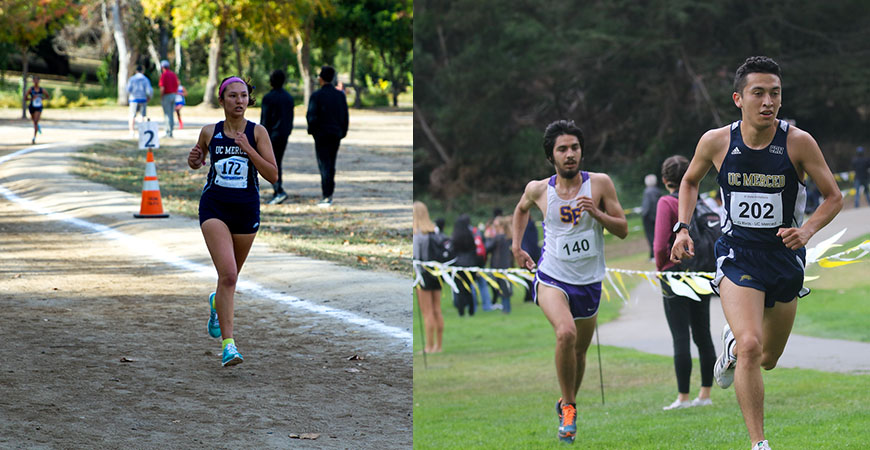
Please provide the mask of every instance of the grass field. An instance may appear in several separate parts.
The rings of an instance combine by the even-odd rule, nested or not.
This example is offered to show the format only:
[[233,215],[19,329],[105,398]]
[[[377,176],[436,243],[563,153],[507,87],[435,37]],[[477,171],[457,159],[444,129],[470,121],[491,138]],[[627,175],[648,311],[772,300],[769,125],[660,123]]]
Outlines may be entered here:
[[[549,448],[562,447],[555,435],[558,424],[553,405],[560,394],[553,364],[553,331],[537,306],[522,302],[522,292],[515,292],[511,315],[494,312],[479,313],[473,317],[458,318],[449,293],[442,294],[442,308],[445,318],[444,353],[423,356],[415,301],[414,348],[414,447],[419,449],[440,448]],[[578,397],[578,436],[576,444],[588,448],[687,448],[724,449],[747,448],[750,444],[733,391],[714,388],[712,407],[663,412],[661,408],[673,401],[675,388],[672,358],[609,346],[600,347],[606,403],[602,405],[598,361],[594,340],[587,359],[587,372]],[[861,449],[870,447],[867,419],[870,415],[870,375],[842,375],[810,370],[780,368],[765,373],[767,434],[774,449],[838,448]],[[814,293],[800,302],[795,332],[811,335],[865,340],[870,312],[867,306],[869,284],[865,262],[832,269],[817,269],[823,277],[810,283]],[[608,259],[609,267],[651,270],[644,254]],[[603,323],[616,317],[622,302],[614,298],[609,302],[603,300],[599,318]],[[700,384],[696,360],[692,388]],[[850,245],[863,241],[866,237],[845,244]]]
[[[793,332],[810,336],[870,342],[870,279],[867,275],[870,271],[870,262],[866,261],[834,268],[821,268],[817,265],[811,265],[807,270],[807,275],[817,275],[821,277],[805,285],[813,290],[810,295],[799,301],[798,311]],[[829,250],[825,255],[832,255],[849,248],[853,247],[870,238],[870,233],[845,243],[840,247]]]

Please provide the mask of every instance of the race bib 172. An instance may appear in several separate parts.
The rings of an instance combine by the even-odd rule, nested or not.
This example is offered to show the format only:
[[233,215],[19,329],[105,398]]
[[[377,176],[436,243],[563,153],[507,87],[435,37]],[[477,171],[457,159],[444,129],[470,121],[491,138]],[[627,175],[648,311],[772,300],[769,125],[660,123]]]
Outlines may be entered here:
[[238,156],[231,157],[222,159],[214,163],[214,168],[216,173],[215,182],[218,185],[229,188],[247,188],[248,166],[248,159]]

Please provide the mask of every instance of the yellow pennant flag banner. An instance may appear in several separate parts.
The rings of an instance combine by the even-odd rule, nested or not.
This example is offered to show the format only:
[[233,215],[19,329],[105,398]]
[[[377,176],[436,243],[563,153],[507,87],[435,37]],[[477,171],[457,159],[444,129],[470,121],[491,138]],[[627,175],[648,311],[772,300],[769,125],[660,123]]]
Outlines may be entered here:
[[[655,288],[659,288],[658,283],[667,283],[675,294],[700,301],[699,295],[712,294],[710,282],[716,274],[709,272],[665,272],[632,270],[607,267],[602,288],[605,299],[611,299],[610,288],[626,303],[630,296],[624,281],[625,277],[638,277],[647,281]],[[454,292],[459,292],[459,284],[467,289],[477,291],[477,284],[473,281],[477,275],[495,289],[499,289],[497,280],[502,279],[525,289],[534,281],[534,272],[522,268],[494,269],[475,267],[452,267],[451,262],[443,263],[432,261],[412,260],[416,276],[413,287],[421,283],[423,270],[437,278],[442,286],[446,285]],[[832,268],[870,260],[870,239],[853,247],[829,256],[823,256],[828,250],[843,246],[836,243],[845,233],[845,229],[830,238],[807,250],[806,265],[817,264],[823,268]],[[805,283],[816,279],[820,276],[805,276]]]

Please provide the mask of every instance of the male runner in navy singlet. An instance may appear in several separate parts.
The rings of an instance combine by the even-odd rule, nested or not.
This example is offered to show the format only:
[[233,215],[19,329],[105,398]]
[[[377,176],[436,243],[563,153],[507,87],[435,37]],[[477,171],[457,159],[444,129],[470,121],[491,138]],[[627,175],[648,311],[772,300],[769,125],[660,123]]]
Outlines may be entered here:
[[[723,235],[716,244],[717,272],[712,284],[719,295],[727,321],[723,334],[723,350],[713,369],[719,387],[726,388],[733,382],[753,449],[770,449],[763,428],[763,410],[764,388],[760,369],[773,370],[785,347],[795,318],[798,298],[810,292],[803,286],[806,252],[805,245],[812,236],[832,220],[842,207],[842,196],[816,142],[810,134],[776,118],[782,103],[782,80],[779,65],[769,57],[749,57],[736,71],[733,100],[742,113],[742,120],[707,132],[701,137],[681,185],[679,197],[679,221],[673,230],[677,233],[670,258],[674,263],[693,256],[694,249],[687,226],[695,206],[699,184],[712,165],[716,167],[726,215],[722,228]],[[805,174],[810,176],[825,199],[812,216],[804,223],[803,214],[806,199]]]
[[552,123],[545,129],[543,146],[547,158],[554,166],[556,174],[548,178],[529,182],[514,212],[512,250],[519,266],[532,270],[536,265],[527,252],[521,249],[522,236],[528,222],[531,208],[536,205],[543,213],[544,243],[534,285],[534,298],[552,325],[556,336],[555,363],[562,396],[555,405],[560,419],[558,435],[561,441],[573,443],[576,433],[576,396],[584,374],[586,352],[594,332],[601,292],[601,282],[605,275],[603,228],[623,239],[628,233],[627,223],[613,183],[608,174],[580,171],[583,153],[584,137],[582,131],[571,121],[560,120]]
[[252,88],[239,77],[230,77],[223,80],[219,88],[219,101],[224,110],[226,120],[202,128],[197,143],[189,152],[188,165],[195,170],[203,166],[207,155],[211,162],[199,206],[199,221],[206,244],[218,274],[217,289],[209,297],[210,314],[207,326],[209,335],[215,338],[222,337],[222,364],[229,367],[244,361],[236,346],[233,336],[234,294],[239,274],[253,243],[260,222],[258,173],[271,182],[277,181],[278,171],[269,137],[264,127],[244,119],[245,110],[254,102],[250,95]]

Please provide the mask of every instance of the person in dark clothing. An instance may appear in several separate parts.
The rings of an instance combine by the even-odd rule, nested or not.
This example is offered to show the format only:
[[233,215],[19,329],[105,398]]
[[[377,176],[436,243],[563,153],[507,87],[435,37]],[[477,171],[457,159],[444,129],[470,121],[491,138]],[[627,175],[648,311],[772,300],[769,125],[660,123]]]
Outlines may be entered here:
[[858,209],[859,205],[861,187],[863,186],[865,199],[870,207],[870,173],[868,173],[868,169],[870,169],[870,158],[865,153],[863,147],[859,146],[856,150],[856,155],[852,160],[852,168],[855,172],[854,178],[855,198],[854,206]]
[[[678,398],[663,409],[668,410],[711,405],[710,393],[713,380],[713,369],[716,359],[716,355],[710,330],[710,294],[697,294],[698,300],[677,294],[664,279],[661,284],[665,316],[672,335],[674,355],[674,367],[677,380]],[[660,198],[657,202],[654,249],[657,270],[664,272],[678,272],[681,268],[670,260],[670,254],[675,235],[672,230],[678,219],[678,199],[670,194]],[[666,159],[662,166],[662,181],[670,193],[678,192],[681,180],[689,164],[688,160],[683,156],[675,155]],[[690,379],[693,365],[690,344],[690,337],[698,349],[701,380],[701,387],[698,395],[694,400],[690,399]]]
[[[493,269],[505,269],[513,267],[513,254],[511,250],[512,234],[510,217],[498,216],[493,222],[495,236],[487,242],[487,252],[491,254],[490,267]],[[510,298],[513,292],[511,283],[507,280],[499,277],[497,280],[499,286],[497,295],[501,297],[501,308],[503,313],[510,313],[511,309]]]
[[336,159],[341,139],[346,136],[348,129],[348,108],[345,95],[332,84],[336,74],[335,69],[330,66],[322,66],[319,76],[320,89],[311,95],[307,112],[308,134],[312,135],[315,141],[315,148],[318,165],[321,175],[321,181],[323,198],[317,205],[325,208],[331,206],[333,198]]
[[280,204],[288,198],[282,186],[282,160],[286,149],[288,138],[292,132],[294,116],[294,99],[283,87],[286,77],[284,72],[279,69],[272,72],[270,76],[270,83],[272,90],[263,96],[260,122],[267,130],[274,152],[278,168],[278,180],[273,184],[274,194],[268,204]]
[[[538,230],[534,220],[530,217],[523,235],[521,243],[521,248],[529,254],[532,259],[536,262],[540,260],[541,253]],[[526,280],[527,286],[524,302],[533,302],[533,297],[534,281],[530,280]]]
[[[471,228],[469,215],[465,214],[461,214],[456,220],[451,238],[456,256],[455,266],[460,267],[472,267],[477,265],[476,247],[474,241],[474,237]],[[469,315],[473,316],[475,312],[475,303],[473,298],[472,291],[475,281],[473,276],[466,272],[461,272],[456,275],[455,284],[460,292],[454,294],[454,305],[458,310],[460,316],[463,316],[467,306]]]
[[649,250],[650,260],[654,259],[653,247],[654,233],[656,218],[656,206],[658,201],[661,196],[661,192],[657,185],[656,175],[650,174],[645,177],[645,189],[643,195],[641,210],[642,222],[645,235],[649,245]]

